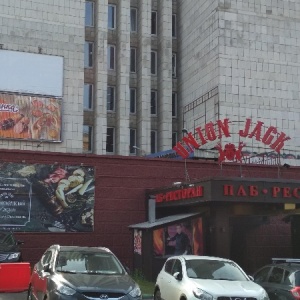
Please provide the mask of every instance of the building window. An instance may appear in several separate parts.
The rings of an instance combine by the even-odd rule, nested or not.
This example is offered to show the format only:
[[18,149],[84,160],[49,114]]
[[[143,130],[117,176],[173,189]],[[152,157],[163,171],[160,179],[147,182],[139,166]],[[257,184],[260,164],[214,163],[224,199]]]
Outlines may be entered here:
[[177,94],[178,93],[174,92],[172,94],[172,117],[177,117]]
[[94,46],[93,42],[87,42],[86,40],[84,50],[84,66],[85,68],[89,68],[93,67],[93,56]]
[[107,52],[107,64],[108,70],[114,70],[115,68],[115,46],[113,45],[108,45]]
[[177,132],[173,132],[172,135],[172,148],[176,145],[178,141],[177,136]]
[[109,3],[108,8],[108,29],[115,29],[116,27],[116,6],[114,5],[110,5]]
[[177,35],[177,29],[176,18],[176,14],[172,14],[172,37],[176,37]]
[[83,152],[92,152],[92,134],[93,128],[92,126],[84,125],[83,126]]
[[130,129],[130,154],[136,154],[136,130],[134,129]]
[[135,73],[136,71],[136,48],[131,48],[130,51],[130,72]]
[[86,1],[85,4],[85,26],[89,27],[93,27],[94,25],[94,2],[90,1]]
[[176,55],[174,52],[172,55],[172,77],[175,78],[176,78],[177,74],[176,69],[177,69],[176,64],[177,66],[176,61]]
[[137,9],[135,8],[131,8],[130,11],[130,18],[131,32],[137,32]]
[[156,35],[157,33],[157,13],[156,11],[152,11],[151,16],[151,33],[152,35]]
[[157,52],[155,51],[151,51],[151,73],[152,75],[156,75],[157,73]]
[[87,110],[91,110],[93,107],[93,84],[84,84],[84,109]]
[[151,90],[151,115],[157,115],[157,91],[153,90]]
[[136,89],[134,88],[130,88],[130,112],[131,114],[135,114],[136,112]]
[[151,134],[151,153],[156,153],[157,151],[157,131],[153,131],[152,129]]
[[114,153],[115,137],[115,129],[112,127],[107,127],[107,131],[106,144],[106,152],[109,153]]
[[107,89],[107,111],[114,111],[115,109],[115,87],[111,86],[108,86]]

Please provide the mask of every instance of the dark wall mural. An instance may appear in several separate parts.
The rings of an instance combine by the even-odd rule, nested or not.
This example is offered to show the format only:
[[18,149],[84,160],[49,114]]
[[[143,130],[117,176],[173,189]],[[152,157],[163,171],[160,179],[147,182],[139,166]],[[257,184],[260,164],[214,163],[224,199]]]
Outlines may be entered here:
[[30,164],[2,163],[0,166],[0,230],[32,232],[70,232],[93,231],[94,223],[94,192],[95,188],[94,183],[94,168],[85,166],[58,165]]

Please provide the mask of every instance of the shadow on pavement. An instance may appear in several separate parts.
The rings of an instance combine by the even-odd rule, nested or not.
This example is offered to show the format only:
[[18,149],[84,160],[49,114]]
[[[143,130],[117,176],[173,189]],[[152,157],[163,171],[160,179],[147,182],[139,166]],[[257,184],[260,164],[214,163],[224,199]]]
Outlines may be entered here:
[[10,293],[0,293],[0,300],[26,300],[27,298],[27,292],[25,291],[26,292]]

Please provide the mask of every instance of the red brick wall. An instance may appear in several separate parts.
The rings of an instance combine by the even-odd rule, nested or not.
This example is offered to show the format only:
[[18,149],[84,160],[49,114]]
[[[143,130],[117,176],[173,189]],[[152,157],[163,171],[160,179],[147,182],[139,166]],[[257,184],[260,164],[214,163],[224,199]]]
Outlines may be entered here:
[[[146,221],[145,189],[171,186],[174,181],[184,181],[184,161],[161,159],[151,159],[136,157],[127,157],[84,155],[74,155],[55,153],[16,151],[10,151],[0,150],[1,161],[19,163],[25,160],[26,164],[35,163],[51,164],[55,162],[60,164],[75,165],[82,164],[95,167],[95,179],[96,183],[95,196],[95,222],[94,233],[64,233],[60,234],[48,233],[17,233],[18,238],[24,240],[23,251],[24,260],[34,263],[38,260],[46,248],[52,244],[73,244],[93,246],[107,246],[125,263],[130,267],[132,266],[132,237],[128,225]],[[192,161],[187,161],[188,174],[191,180],[198,180],[210,176],[278,178],[278,167],[254,166],[244,166],[223,164],[222,169],[217,162],[209,161]],[[281,178],[297,178],[298,168],[289,168],[280,173]]]

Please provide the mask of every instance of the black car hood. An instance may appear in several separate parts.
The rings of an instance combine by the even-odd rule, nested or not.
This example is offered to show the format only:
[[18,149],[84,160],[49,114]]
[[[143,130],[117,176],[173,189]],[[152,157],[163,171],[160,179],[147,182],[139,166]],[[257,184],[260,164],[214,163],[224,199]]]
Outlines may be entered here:
[[68,284],[76,290],[81,291],[95,290],[100,291],[117,291],[121,292],[125,294],[129,293],[133,288],[135,283],[132,278],[128,275],[104,275],[96,274],[78,273],[74,274],[66,273],[59,273],[59,271],[55,277],[62,283]]

